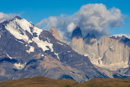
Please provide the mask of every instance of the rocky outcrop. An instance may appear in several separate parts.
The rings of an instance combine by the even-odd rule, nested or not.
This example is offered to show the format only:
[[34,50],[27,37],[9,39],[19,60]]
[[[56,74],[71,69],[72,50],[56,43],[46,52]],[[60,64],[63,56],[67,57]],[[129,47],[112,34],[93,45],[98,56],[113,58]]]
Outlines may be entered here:
[[96,62],[94,60],[98,58],[99,54],[98,56],[98,42],[95,36],[88,33],[85,37],[84,40],[84,54],[85,56],[89,56],[89,57],[91,61],[92,62]]
[[120,40],[111,38],[111,37],[104,36],[104,38],[103,36],[99,44],[99,57],[101,58],[99,66],[108,68],[108,69],[112,70],[116,70],[122,68],[126,68],[130,66],[128,64],[129,60],[130,48],[125,44],[121,43]]
[[50,30],[50,31],[55,38],[56,39],[60,41],[63,41],[57,29],[53,26],[52,26]]
[[[99,49],[100,47],[99,54],[101,58],[102,56],[102,60],[104,64],[113,64],[111,63],[115,64],[118,63],[120,63],[118,64],[123,63],[128,65],[130,50],[130,48],[126,45],[121,43],[119,40],[113,39],[109,37],[105,37],[107,36],[103,37],[102,38],[99,44]],[[124,67],[126,67],[125,65]]]
[[[79,53],[85,56],[88,56],[92,63],[97,66],[103,68],[113,71],[115,71],[121,68],[125,68],[129,67],[130,50],[130,39],[124,36],[120,37],[116,37],[114,36],[110,37],[106,36],[103,36],[99,42],[99,44],[95,36],[88,33],[85,37],[83,41],[80,41],[81,39],[81,35],[80,37],[78,36],[83,34],[80,32],[82,31],[78,32],[77,36],[79,37],[74,40],[73,38],[71,43],[73,43],[75,44],[72,44],[72,48]],[[72,32],[75,32],[76,28],[75,30]],[[74,37],[74,35],[71,36]],[[75,36],[76,38],[76,33]],[[83,48],[78,48],[81,47]],[[80,43],[82,42],[82,44]],[[79,51],[80,50],[82,51]]]
[[88,56],[92,63],[93,62],[98,61],[94,59],[98,59],[99,56],[98,51],[98,42],[96,38],[92,33],[92,35],[88,33],[85,37],[84,39],[82,33],[82,32],[80,28],[78,27],[73,31],[72,35],[71,46],[74,50],[80,54],[85,55],[83,56]]
[[83,54],[84,50],[84,43],[82,33],[80,28],[78,27],[72,32],[71,43],[71,47],[77,52],[81,54]]

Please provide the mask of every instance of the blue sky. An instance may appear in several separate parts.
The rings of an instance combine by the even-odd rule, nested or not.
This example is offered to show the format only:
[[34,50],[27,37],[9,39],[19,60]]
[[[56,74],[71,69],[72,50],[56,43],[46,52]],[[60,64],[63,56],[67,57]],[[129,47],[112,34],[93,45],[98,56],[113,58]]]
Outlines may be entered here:
[[35,24],[41,21],[41,20],[50,16],[60,16],[62,14],[72,15],[73,14],[78,11],[79,11],[80,7],[83,5],[91,3],[103,3],[108,9],[114,7],[119,8],[124,16],[125,14],[126,16],[126,17],[124,21],[124,25],[122,27],[118,27],[110,30],[111,34],[123,33],[128,34],[130,35],[130,4],[129,6],[130,1],[128,0],[7,0],[2,0],[1,3],[0,8],[0,12],[7,13],[14,13],[22,15],[20,16],[30,21]]

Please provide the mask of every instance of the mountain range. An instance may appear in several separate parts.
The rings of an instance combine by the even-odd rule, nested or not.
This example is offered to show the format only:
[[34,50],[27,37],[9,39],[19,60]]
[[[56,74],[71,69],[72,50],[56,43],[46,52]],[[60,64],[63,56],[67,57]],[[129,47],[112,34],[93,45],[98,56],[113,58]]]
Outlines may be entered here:
[[112,78],[116,77],[129,78],[130,74],[129,71],[130,63],[129,58],[130,60],[130,38],[126,36],[122,35],[114,35],[110,37],[106,36],[104,36],[99,40],[96,39],[95,35],[91,34],[88,33],[84,38],[82,35],[82,31],[80,35],[79,33],[77,37],[72,37],[76,35],[74,32],[77,31],[81,31],[80,28],[77,27],[73,32],[72,35],[71,46],[74,50],[80,54],[88,57],[94,66],[98,68],[99,71],[104,73],[108,76]]
[[16,17],[9,21],[5,21],[1,23],[0,24],[0,81],[11,80],[13,80],[23,78],[39,76],[44,76],[55,79],[72,79],[79,82],[87,81],[93,78],[110,78],[108,77],[115,78],[113,77],[129,78],[130,74],[130,70],[129,66],[130,62],[129,60],[130,56],[130,39],[124,36],[121,37],[115,36],[110,37],[106,36],[102,37],[99,43],[94,34],[88,34],[84,37],[83,37],[81,29],[78,27],[73,31],[71,39],[71,43],[69,44],[62,40],[58,31],[55,27],[53,27],[48,31],[46,31],[37,27],[30,22],[24,19],[17,16]]

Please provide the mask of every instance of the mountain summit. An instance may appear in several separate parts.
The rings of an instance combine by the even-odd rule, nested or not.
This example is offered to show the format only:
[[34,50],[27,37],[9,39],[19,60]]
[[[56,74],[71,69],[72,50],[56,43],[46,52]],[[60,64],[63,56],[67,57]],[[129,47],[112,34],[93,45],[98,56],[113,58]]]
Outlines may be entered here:
[[71,47],[77,52],[82,54],[83,52],[84,45],[82,33],[81,29],[78,27],[77,27],[73,30],[71,40]]
[[72,38],[83,38],[81,29],[77,26],[73,31],[72,34]]
[[53,26],[50,28],[50,31],[55,38],[56,39],[60,41],[63,41],[57,29]]

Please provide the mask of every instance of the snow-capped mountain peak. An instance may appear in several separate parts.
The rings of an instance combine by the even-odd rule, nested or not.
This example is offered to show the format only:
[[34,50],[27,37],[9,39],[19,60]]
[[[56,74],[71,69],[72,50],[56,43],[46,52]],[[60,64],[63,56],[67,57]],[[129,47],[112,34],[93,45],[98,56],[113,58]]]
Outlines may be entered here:
[[15,17],[13,20],[9,21],[9,22],[6,27],[6,29],[10,31],[11,29],[8,28],[13,28],[13,30],[17,31],[21,31],[22,34],[22,31],[28,31],[31,35],[32,33],[30,28],[34,26],[29,22],[26,20],[19,17]]
[[[35,42],[39,48],[40,48],[44,51],[49,50],[50,49],[53,53],[53,45],[50,43],[46,41],[43,41],[39,39],[39,36],[43,30],[36,27],[32,24],[26,20],[19,17],[15,17],[13,20],[9,21],[9,22],[5,27],[5,29],[11,33],[15,38],[19,40],[23,40],[23,41],[28,43],[29,44],[33,42]],[[27,50],[28,53],[32,52],[32,50],[28,51],[30,50]],[[34,47],[30,46],[30,49]],[[48,48],[49,46],[49,49]]]
[[[25,19],[22,18],[18,16],[16,16],[11,20],[10,19],[9,23],[14,23],[15,24],[24,30],[28,31],[30,33],[37,31],[37,29],[40,29],[38,28],[36,27],[30,22]],[[35,27],[35,29],[31,29],[34,27]],[[39,30],[43,31],[42,30],[42,29]]]
[[118,38],[125,37],[130,39],[130,36],[126,34],[116,34],[111,36],[112,37]]

